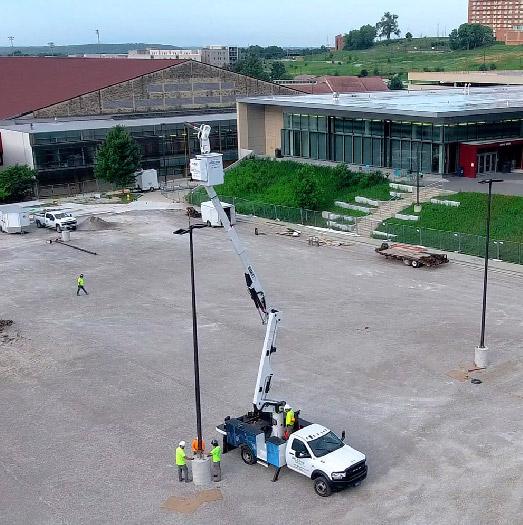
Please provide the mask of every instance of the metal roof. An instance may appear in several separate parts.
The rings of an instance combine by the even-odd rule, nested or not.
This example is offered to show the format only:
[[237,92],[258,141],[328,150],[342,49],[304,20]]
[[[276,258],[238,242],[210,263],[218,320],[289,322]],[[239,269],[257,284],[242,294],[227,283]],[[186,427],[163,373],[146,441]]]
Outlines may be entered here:
[[520,113],[523,118],[523,88],[519,87],[472,88],[469,95],[461,89],[452,89],[433,91],[395,91],[358,94],[340,94],[337,99],[330,95],[304,95],[248,97],[238,99],[238,102],[252,104],[281,106],[291,109],[310,111],[315,110],[336,114],[364,114],[375,118],[384,116],[430,118],[481,116],[488,114]]
[[185,60],[131,60],[120,58],[99,58],[29,57],[0,57],[0,119],[16,117],[94,91],[183,63]]
[[6,130],[33,134],[44,133],[85,130],[100,129],[108,129],[119,125],[129,128],[143,126],[149,126],[167,124],[182,124],[186,122],[199,123],[212,122],[228,120],[236,120],[236,113],[218,113],[195,115],[186,115],[165,117],[147,118],[100,118],[73,120],[39,121],[36,120],[0,121],[0,131]]

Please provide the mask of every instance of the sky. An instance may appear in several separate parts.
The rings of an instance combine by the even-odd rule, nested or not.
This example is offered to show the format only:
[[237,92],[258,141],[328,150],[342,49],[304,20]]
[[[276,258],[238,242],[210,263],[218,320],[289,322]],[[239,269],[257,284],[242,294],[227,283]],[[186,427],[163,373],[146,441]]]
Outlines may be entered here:
[[318,46],[333,42],[335,34],[347,32],[364,24],[377,22],[385,11],[391,10],[398,15],[402,35],[409,31],[415,36],[432,36],[445,34],[466,21],[467,0],[206,0],[0,0],[0,46],[9,44],[8,36],[15,36],[14,45],[45,45],[51,41],[58,45],[96,43],[95,29],[99,29],[102,43],[142,42],[170,44],[178,46],[197,46],[213,44],[240,45]]

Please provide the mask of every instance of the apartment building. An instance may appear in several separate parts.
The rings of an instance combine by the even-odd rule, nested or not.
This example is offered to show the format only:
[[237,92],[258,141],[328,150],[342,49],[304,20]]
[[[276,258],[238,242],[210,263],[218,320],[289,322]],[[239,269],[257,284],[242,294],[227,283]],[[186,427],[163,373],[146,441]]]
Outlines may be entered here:
[[511,45],[523,44],[523,0],[469,0],[468,17],[468,22],[486,25],[492,28],[498,41]]

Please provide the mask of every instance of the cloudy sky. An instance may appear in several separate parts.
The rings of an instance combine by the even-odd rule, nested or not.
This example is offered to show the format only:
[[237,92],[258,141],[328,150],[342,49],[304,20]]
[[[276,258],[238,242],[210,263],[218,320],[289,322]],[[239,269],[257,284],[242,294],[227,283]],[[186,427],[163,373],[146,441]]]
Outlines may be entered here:
[[410,31],[416,36],[442,34],[466,21],[467,0],[394,0],[267,0],[12,0],[0,0],[0,45],[9,45],[8,36],[15,36],[15,45],[43,45],[52,40],[58,45],[96,42],[95,29],[99,28],[102,40],[108,43],[129,42],[146,42],[190,46],[214,44],[305,46],[316,46],[332,42],[335,34],[369,23],[375,23],[387,9],[399,14],[402,33]]

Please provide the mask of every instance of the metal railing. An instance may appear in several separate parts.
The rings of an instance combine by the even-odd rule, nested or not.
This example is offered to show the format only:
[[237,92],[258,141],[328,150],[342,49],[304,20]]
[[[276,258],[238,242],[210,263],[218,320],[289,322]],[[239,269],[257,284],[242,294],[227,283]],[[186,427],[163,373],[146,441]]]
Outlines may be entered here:
[[39,186],[35,191],[35,195],[37,198],[60,197],[69,197],[86,193],[96,193],[110,191],[114,191],[118,189],[115,185],[94,179],[80,182],[62,184]]
[[[377,231],[382,232],[384,236],[374,235],[375,238],[388,238],[393,241],[435,248],[444,251],[460,253],[481,257],[485,257],[486,238],[482,236],[458,232],[450,232],[398,224],[389,224],[385,222],[380,225]],[[503,240],[491,240],[489,244],[489,251],[491,258],[513,263],[523,264],[523,244],[518,242]]]

